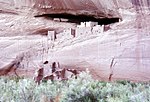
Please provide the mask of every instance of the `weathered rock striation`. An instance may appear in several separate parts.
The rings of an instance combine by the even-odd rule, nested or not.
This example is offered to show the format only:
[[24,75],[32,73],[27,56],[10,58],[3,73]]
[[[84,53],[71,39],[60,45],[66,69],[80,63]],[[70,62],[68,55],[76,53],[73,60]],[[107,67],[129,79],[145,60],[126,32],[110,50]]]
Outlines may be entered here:
[[[39,67],[41,62],[48,60],[52,62],[57,61],[66,67],[81,68],[89,68],[94,77],[103,80],[107,80],[124,79],[142,81],[150,81],[150,72],[149,68],[150,64],[150,30],[150,0],[0,0],[0,68],[4,68],[12,62],[20,53],[24,53],[24,57],[20,64],[20,69],[30,70],[35,69]],[[99,34],[83,35],[76,38],[52,42],[49,42],[46,35],[47,31],[51,31],[55,30],[57,34],[61,32],[66,28],[75,28],[77,24],[71,23],[54,21],[48,17],[43,17],[40,15],[51,15],[53,14],[60,14],[64,15],[68,14],[78,16],[84,15],[84,17],[92,17],[101,19],[108,18],[120,18],[120,22],[112,24],[110,24],[111,29],[105,32]],[[2,74],[7,74],[7,72],[2,72]]]

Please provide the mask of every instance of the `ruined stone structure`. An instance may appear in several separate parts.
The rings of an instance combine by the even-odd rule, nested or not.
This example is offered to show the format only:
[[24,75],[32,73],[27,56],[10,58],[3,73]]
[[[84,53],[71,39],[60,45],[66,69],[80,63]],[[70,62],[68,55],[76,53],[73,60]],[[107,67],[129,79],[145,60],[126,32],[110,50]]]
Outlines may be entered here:
[[101,34],[104,30],[104,25],[100,26],[102,25],[98,25],[98,22],[94,22],[88,21],[90,22],[81,22],[81,24],[77,26],[76,31],[76,36],[84,35],[97,34]]
[[93,27],[99,24],[97,23],[99,22],[95,22],[89,21],[90,22],[86,22],[86,27]]
[[58,63],[54,62],[53,62],[51,66],[47,67],[49,68],[49,72],[47,73],[45,73],[46,69],[45,71],[46,68],[40,68],[35,72],[36,74],[34,77],[35,82],[39,84],[40,84],[41,80],[42,81],[52,80],[50,81],[58,80],[67,80],[72,77],[75,76],[73,77],[77,78],[77,76],[79,73],[80,72],[76,69],[61,68],[59,64],[59,61]]
[[76,30],[76,37],[83,35],[87,35],[92,34],[92,27],[77,27]]
[[48,31],[48,39],[52,41],[55,41],[56,37],[56,35],[55,31]]
[[64,30],[63,33],[63,35],[67,38],[65,39],[70,39],[74,37],[75,35],[75,30],[71,28],[68,28]]
[[78,37],[84,35],[88,35],[86,36],[93,34],[101,34],[101,33],[110,29],[110,26],[108,25],[98,25],[98,22],[94,22],[91,21],[87,22],[81,22],[81,24],[76,26],[78,27],[74,28],[76,29],[68,28],[64,29],[63,32],[56,35],[55,32],[56,31],[48,31],[48,38],[52,40],[50,41],[55,41],[56,37],[59,41],[59,39],[63,38],[64,40],[71,39],[74,37]]
[[92,32],[94,34],[100,34],[104,32],[104,25],[100,26],[102,25],[97,25],[93,27]]

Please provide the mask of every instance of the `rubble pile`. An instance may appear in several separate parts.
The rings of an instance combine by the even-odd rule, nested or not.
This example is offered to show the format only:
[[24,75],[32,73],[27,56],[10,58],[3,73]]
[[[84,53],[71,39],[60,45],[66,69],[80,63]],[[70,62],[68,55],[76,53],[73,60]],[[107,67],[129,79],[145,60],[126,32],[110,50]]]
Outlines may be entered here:
[[[40,84],[41,81],[45,81],[50,80],[52,81],[57,80],[64,81],[62,80],[67,80],[72,77],[78,78],[77,77],[77,75],[81,72],[79,70],[75,69],[61,68],[59,64],[60,63],[53,62],[51,66],[49,66],[49,72],[45,74],[44,70],[45,72],[45,69],[44,68],[40,68],[36,71],[36,75],[35,75],[34,79],[36,83]],[[44,64],[48,64],[48,61],[45,61]]]

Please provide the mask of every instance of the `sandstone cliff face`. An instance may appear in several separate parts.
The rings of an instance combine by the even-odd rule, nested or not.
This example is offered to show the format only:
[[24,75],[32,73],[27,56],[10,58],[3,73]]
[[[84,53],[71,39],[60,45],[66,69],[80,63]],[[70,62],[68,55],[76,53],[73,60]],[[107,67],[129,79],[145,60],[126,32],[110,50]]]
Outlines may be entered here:
[[[101,79],[107,80],[112,73],[112,79],[123,79],[136,80],[141,81],[150,79],[150,73],[149,69],[150,63],[150,31],[149,33],[150,25],[150,0],[0,0],[0,68],[5,68],[11,64],[11,63],[18,55],[23,54],[24,56],[23,60],[20,63],[21,68],[27,70],[35,70],[39,67],[41,62],[46,60],[53,61],[57,61],[64,65],[75,68],[89,68],[96,78]],[[43,34],[47,33],[47,30],[55,30],[60,33],[64,28],[75,28],[75,24],[62,22],[55,22],[50,19],[40,18],[33,17],[37,15],[49,14],[53,14],[64,13],[76,15],[90,15],[96,18],[113,18],[117,17],[122,19],[122,22],[110,25],[112,29],[108,31],[98,35],[85,35],[75,39],[67,40],[56,41],[55,43],[48,43],[46,36],[40,36]],[[27,74],[27,71],[24,73],[22,74]],[[111,63],[113,64],[111,67]]]
[[[119,10],[122,9],[124,9],[130,11],[135,12],[139,9],[142,9],[143,11],[144,12],[149,9],[150,5],[150,1],[148,0],[4,0],[0,0],[0,9],[3,10],[21,11],[21,10],[27,13],[27,12],[31,12],[29,13],[32,14],[34,10],[34,15],[42,14],[61,13],[65,13],[78,14],[93,15],[96,17],[120,17],[121,15]],[[27,9],[30,11],[25,11],[23,10]],[[30,8],[32,9],[29,9]]]

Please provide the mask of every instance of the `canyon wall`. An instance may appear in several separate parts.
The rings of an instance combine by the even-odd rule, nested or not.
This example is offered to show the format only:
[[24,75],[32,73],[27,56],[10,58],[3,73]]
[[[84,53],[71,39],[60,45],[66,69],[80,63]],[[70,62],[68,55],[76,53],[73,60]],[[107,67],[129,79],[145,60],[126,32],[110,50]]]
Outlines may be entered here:
[[[4,0],[0,0],[0,10],[10,10],[17,11],[21,10],[25,12],[24,13],[30,12],[30,14],[38,15],[42,14],[61,13],[68,13],[76,15],[78,14],[91,15],[95,16],[96,17],[120,17],[121,15],[121,11],[119,10],[124,9],[133,12],[135,12],[140,9],[144,10],[142,11],[144,12],[148,10],[150,6],[150,1],[148,0]],[[24,9],[29,9],[25,11],[24,10]]]
[[[89,68],[92,73],[97,79],[106,80],[112,75],[112,79],[124,79],[142,81],[149,81],[150,77],[150,73],[149,69],[150,63],[150,30],[150,1],[148,0],[0,0],[0,68],[6,68],[18,55],[23,53],[24,57],[22,61],[20,62],[21,68],[25,70],[23,74],[27,74],[27,70],[34,70],[38,68],[40,63],[46,60],[51,61],[56,61],[68,68]],[[96,18],[113,18],[117,17],[123,19],[120,22],[110,25],[110,29],[108,31],[101,33],[97,35],[96,34],[82,35],[78,37],[71,39],[64,40],[48,43],[46,34],[48,30],[52,30],[55,29],[60,32],[65,28],[75,28],[76,25],[70,23],[62,22],[56,22],[50,19],[47,19],[43,17],[34,17],[34,16],[46,14],[60,14],[64,14],[83,15],[92,16]],[[30,72],[30,75],[33,76],[33,72]]]

